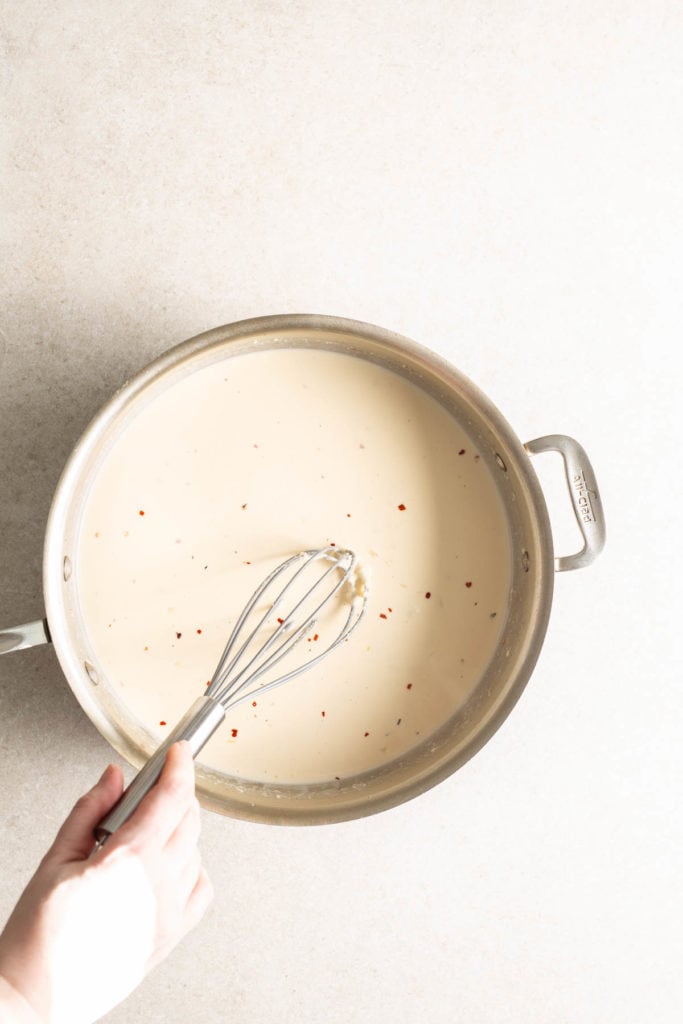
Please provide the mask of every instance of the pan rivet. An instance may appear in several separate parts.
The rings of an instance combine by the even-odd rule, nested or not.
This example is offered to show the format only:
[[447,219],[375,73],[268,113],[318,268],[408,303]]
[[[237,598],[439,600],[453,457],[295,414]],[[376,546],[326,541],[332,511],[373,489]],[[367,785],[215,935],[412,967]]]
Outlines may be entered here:
[[500,454],[496,452],[495,454],[495,458],[498,465],[504,472],[507,472],[507,467],[503,459]]
[[96,670],[93,665],[86,661],[85,660],[84,666],[88,675],[93,683],[97,686],[99,683],[99,678]]
[[63,577],[64,581],[68,581],[72,573],[72,564],[70,558],[67,556],[65,556],[63,562]]
[[522,552],[521,561],[522,567],[524,572],[526,573],[529,571],[530,559],[529,553],[525,548]]

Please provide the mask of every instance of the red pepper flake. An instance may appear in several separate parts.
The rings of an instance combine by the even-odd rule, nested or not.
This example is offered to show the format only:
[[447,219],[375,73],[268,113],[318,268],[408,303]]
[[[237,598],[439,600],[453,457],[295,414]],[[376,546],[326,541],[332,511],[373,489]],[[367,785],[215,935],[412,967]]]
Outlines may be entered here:
[[252,707],[256,707],[257,706],[257,702],[256,701],[252,701]]
[[466,451],[463,447],[460,451],[459,449],[458,455],[461,456],[465,454]]
[[386,620],[387,619],[387,615],[385,613],[381,613],[380,612],[379,617]]
[[211,683],[211,680],[207,680],[206,685],[206,687],[209,687]]
[[313,637],[313,640],[316,641],[319,639],[319,634],[315,633]]
[[251,565],[251,561],[245,561],[244,564],[247,565]]
[[430,593],[429,591],[425,593],[425,597],[426,599],[430,599],[431,597],[431,591]]
[[244,510],[248,509],[247,508],[247,503],[245,503],[241,505],[241,509]]
[[283,619],[278,617],[277,620],[277,621],[280,625],[284,624],[284,620]]
[[406,687],[407,690],[411,690],[413,685],[412,683],[408,683]]
[[181,638],[182,634],[180,632],[176,632],[176,638],[179,639]]
[[351,518],[351,514],[350,513],[346,513],[346,516],[347,518]]
[[197,634],[201,634],[203,629],[199,628],[196,630]]
[[336,546],[336,543],[332,541],[331,540],[329,546]]
[[160,726],[166,726],[166,721],[162,720],[161,719],[160,724],[159,722]]
[[364,737],[368,737],[369,736],[369,732],[365,731],[367,732],[364,732]]
[[341,781],[339,776],[335,776],[335,780],[337,781]]
[[231,731],[232,738],[236,738],[238,734],[238,729],[234,728],[232,728]]
[[397,506],[398,510],[402,511],[406,510],[406,505],[402,503]]
[[139,516],[144,516],[145,514],[144,510],[140,510],[139,512]]
[[472,581],[467,581],[466,580],[465,585],[467,588],[471,588],[472,584]]
[[326,712],[324,711],[325,710],[321,711],[321,716],[324,718],[326,716]]
[[391,614],[393,610],[390,606],[388,609],[389,614],[390,612]]

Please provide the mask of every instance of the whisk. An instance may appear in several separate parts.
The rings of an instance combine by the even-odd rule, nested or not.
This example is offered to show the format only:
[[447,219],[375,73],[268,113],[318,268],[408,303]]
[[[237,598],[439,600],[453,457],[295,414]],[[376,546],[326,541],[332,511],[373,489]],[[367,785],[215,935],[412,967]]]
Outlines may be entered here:
[[[95,829],[96,851],[129,818],[160,775],[169,746],[178,741],[188,740],[195,757],[223,721],[227,710],[254,696],[278,687],[317,664],[347,639],[362,617],[367,601],[367,585],[353,552],[335,546],[301,552],[289,558],[272,571],[254,592],[237,620],[205,693],[195,701],[164,742],[154,753],[127,788],[118,802]],[[333,638],[315,656],[310,656],[311,646],[305,645],[310,657],[293,664],[287,658],[301,641],[317,627],[323,630],[327,625]]]

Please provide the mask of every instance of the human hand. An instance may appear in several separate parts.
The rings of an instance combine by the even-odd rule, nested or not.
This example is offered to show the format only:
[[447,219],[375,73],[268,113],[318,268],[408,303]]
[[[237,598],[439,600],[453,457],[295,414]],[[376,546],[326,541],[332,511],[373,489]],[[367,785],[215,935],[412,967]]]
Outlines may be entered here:
[[202,917],[212,897],[212,887],[201,864],[197,843],[200,829],[199,806],[194,793],[194,766],[189,744],[182,742],[171,746],[160,778],[130,818],[89,860],[94,844],[93,829],[118,800],[124,787],[121,769],[110,764],[95,787],[78,800],[16,906],[0,938],[0,1007],[13,1006],[16,1021],[34,1021],[43,1024],[91,1024],[124,999]]

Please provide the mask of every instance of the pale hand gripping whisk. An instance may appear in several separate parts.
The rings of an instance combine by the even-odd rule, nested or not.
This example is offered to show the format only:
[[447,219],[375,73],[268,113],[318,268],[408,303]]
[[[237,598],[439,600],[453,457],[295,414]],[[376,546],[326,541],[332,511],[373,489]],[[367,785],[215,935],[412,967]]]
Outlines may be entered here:
[[[367,602],[367,585],[353,552],[335,546],[301,552],[287,559],[267,576],[251,597],[237,620],[205,694],[197,699],[129,785],[118,802],[95,829],[96,851],[131,815],[159,777],[170,745],[181,740],[189,741],[194,758],[225,718],[226,710],[250,698],[279,686],[317,664],[346,639],[361,619]],[[331,631],[331,640],[323,640],[322,652],[293,664],[285,660],[295,647],[317,628]],[[310,654],[312,647],[306,643],[303,648]],[[279,674],[273,671],[282,661]]]

